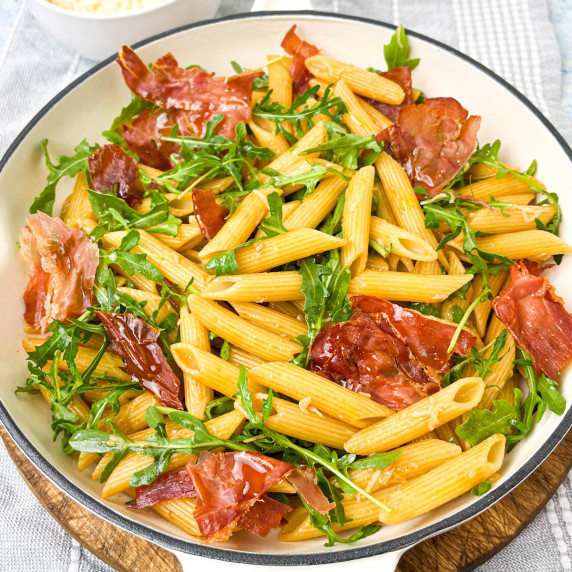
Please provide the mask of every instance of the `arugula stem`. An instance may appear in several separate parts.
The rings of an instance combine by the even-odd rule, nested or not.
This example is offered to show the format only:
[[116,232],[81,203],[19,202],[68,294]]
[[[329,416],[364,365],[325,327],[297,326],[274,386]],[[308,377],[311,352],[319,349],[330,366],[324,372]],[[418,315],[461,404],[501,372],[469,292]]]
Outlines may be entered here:
[[487,299],[490,293],[490,289],[484,288],[481,293],[469,306],[463,315],[451,340],[451,342],[447,350],[448,354],[452,352],[459,337],[461,332],[467,321],[473,311],[479,304]]
[[303,456],[311,459],[316,463],[321,465],[331,472],[351,487],[384,511],[391,513],[392,510],[372,495],[357,485],[348,477],[338,470],[335,466],[314,453],[295,444],[287,438],[285,438],[284,443],[287,447],[294,450]]

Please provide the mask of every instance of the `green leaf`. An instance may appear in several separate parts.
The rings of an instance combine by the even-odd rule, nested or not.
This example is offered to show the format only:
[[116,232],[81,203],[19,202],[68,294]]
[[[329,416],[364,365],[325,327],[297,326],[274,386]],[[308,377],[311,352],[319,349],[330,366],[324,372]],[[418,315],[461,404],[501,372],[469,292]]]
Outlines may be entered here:
[[139,244],[139,232],[136,230],[130,230],[123,238],[119,247],[111,251],[106,251],[100,248],[100,258],[105,259],[108,264],[115,264],[122,268],[129,276],[138,273],[150,280],[161,282],[163,281],[163,277],[160,271],[151,263],[147,261],[147,255],[144,253],[135,253],[129,252]]
[[283,201],[279,194],[274,191],[267,196],[267,200],[270,214],[262,222],[259,227],[266,235],[268,237],[273,237],[287,232],[287,229],[284,227],[282,209],[283,205]]
[[419,63],[419,58],[409,59],[409,45],[407,37],[405,33],[404,26],[398,26],[389,43],[384,46],[384,56],[389,70],[398,67],[409,66],[412,71]]
[[345,169],[357,170],[359,166],[359,160],[363,151],[369,150],[365,160],[362,164],[371,165],[379,156],[383,150],[383,143],[378,143],[373,135],[365,137],[349,133],[341,126],[332,122],[326,122],[325,125],[329,140],[325,143],[307,150],[302,153],[304,155],[315,153],[325,153],[327,159],[342,166]]
[[234,409],[234,400],[226,396],[222,396],[208,402],[205,407],[205,414],[204,419],[208,421],[219,416],[229,412]]
[[114,132],[119,132],[123,125],[142,113],[145,109],[154,107],[154,105],[134,94],[132,94],[132,100],[127,106],[123,107],[120,113],[113,121],[109,131]]
[[402,450],[398,449],[389,452],[373,454],[369,456],[353,462],[349,467],[353,469],[383,469],[400,457]]
[[321,228],[320,227],[320,231],[333,236],[334,235],[341,231],[341,224],[345,202],[345,192],[340,195],[337,203],[333,213],[329,215],[325,220]]
[[438,318],[440,317],[440,310],[431,304],[421,303],[417,302],[409,303],[409,309],[414,310],[422,314]]
[[452,314],[452,318],[455,323],[460,323],[463,317],[464,313],[461,307],[457,305],[454,305],[451,310]]
[[96,453],[100,454],[110,452],[126,443],[123,440],[115,435],[111,435],[105,432],[93,429],[85,429],[76,432],[70,439],[70,444],[76,451],[88,453]]
[[[325,90],[324,95],[315,103],[309,106],[307,105],[308,99],[315,98],[321,86],[314,86],[296,98],[289,108],[278,102],[271,102],[271,90],[254,108],[252,114],[273,122],[276,126],[276,134],[280,133],[292,144],[296,143],[298,139],[304,135],[304,120],[311,128],[314,124],[313,119],[316,115],[326,115],[332,122],[341,123],[343,114],[347,111],[344,102],[338,97],[331,97],[331,90],[329,86]],[[293,127],[295,136],[285,126],[288,121]]]
[[478,486],[473,488],[470,492],[475,496],[481,496],[487,493],[492,487],[492,481],[482,481]]
[[254,424],[260,424],[261,420],[255,410],[252,399],[252,396],[248,387],[248,378],[244,366],[240,364],[240,371],[237,383],[237,394],[240,399],[242,407],[249,421]]
[[541,398],[547,405],[548,408],[553,412],[559,415],[563,414],[566,408],[566,401],[557,388],[558,383],[548,378],[543,372],[537,382],[538,384],[538,391]]
[[[252,90],[260,90],[267,89],[269,80],[267,74],[262,76],[254,79],[252,83]],[[235,61],[231,61],[230,63],[234,71],[239,74],[246,70]]]
[[514,422],[518,420],[518,413],[516,407],[505,399],[493,400],[494,412],[486,409],[480,410],[472,410],[466,422],[456,428],[456,433],[460,438],[469,442],[474,446],[491,436],[498,433],[506,435],[512,435],[514,428]]
[[160,425],[164,425],[165,421],[164,420],[163,414],[159,412],[157,408],[152,406],[147,408],[145,415],[145,418],[147,422],[148,426],[156,431]]
[[164,234],[170,236],[177,236],[179,227],[182,221],[170,213],[168,200],[153,188],[148,191],[151,201],[151,209],[145,213],[140,213],[131,208],[124,200],[109,193],[101,193],[88,189],[90,203],[99,223],[108,231],[136,229],[146,229],[147,232]]
[[56,163],[52,162],[47,149],[48,140],[44,139],[41,144],[48,171],[47,185],[41,193],[34,200],[29,210],[33,214],[41,211],[49,215],[52,215],[55,198],[55,193],[57,184],[64,176],[73,177],[77,175],[80,171],[84,171],[88,176],[87,161],[88,158],[100,145],[90,146],[85,139],[74,149],[75,155],[69,157],[61,155],[56,158]]

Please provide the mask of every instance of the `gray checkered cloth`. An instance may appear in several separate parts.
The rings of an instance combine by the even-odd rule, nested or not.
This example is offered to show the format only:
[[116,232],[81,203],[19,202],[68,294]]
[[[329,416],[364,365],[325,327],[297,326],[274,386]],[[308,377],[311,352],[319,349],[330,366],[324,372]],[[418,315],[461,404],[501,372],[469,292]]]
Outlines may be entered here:
[[[561,63],[558,46],[545,0],[393,0],[379,1],[357,0],[314,0],[314,9],[361,16],[404,25],[457,48],[494,70],[530,98],[551,120],[571,142],[572,126],[560,108]],[[62,47],[38,25],[26,8],[22,8],[0,62],[0,156],[34,114],[53,96],[93,64]],[[0,571],[8,572],[110,572],[110,568],[84,549],[57,525],[43,509],[21,479],[4,448],[0,446]],[[481,572],[497,570],[518,571],[538,570],[555,571],[572,570],[572,488],[569,478],[536,519],[507,547],[480,568]],[[218,16],[250,11],[252,0],[223,0]],[[217,562],[210,562],[209,570],[217,570]]]

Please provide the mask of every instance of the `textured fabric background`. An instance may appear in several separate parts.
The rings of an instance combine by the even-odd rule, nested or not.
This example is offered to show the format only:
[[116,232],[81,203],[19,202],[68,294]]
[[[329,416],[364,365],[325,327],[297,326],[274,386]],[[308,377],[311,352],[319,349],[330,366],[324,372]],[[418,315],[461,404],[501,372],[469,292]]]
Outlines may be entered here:
[[[558,44],[545,0],[397,0],[378,1],[358,0],[314,0],[315,9],[369,17],[406,26],[454,46],[490,67],[528,96],[552,121],[568,140],[572,141],[571,123],[561,109],[562,68]],[[93,62],[80,58],[59,45],[41,29],[19,0],[0,0],[0,67],[0,156],[30,118],[53,96],[76,77],[91,67]],[[67,535],[42,508],[22,481],[4,449],[0,444],[0,572],[107,572],[111,570]],[[572,488],[569,478],[548,505],[515,541],[479,569],[480,572],[541,570],[552,572],[572,569]],[[572,22],[570,0],[550,0],[554,24],[570,56],[564,67],[567,111],[572,113],[572,35],[568,30]],[[223,0],[219,16],[251,10],[252,0]],[[209,570],[216,570],[216,562],[208,563]]]

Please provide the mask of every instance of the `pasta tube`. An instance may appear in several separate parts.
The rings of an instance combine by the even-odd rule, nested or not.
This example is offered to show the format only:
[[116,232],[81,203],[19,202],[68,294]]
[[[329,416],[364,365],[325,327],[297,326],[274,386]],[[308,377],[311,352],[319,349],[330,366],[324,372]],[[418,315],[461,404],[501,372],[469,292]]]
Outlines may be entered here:
[[355,427],[364,427],[374,420],[391,415],[391,411],[367,397],[353,392],[318,375],[290,363],[284,362],[273,362],[263,364],[254,368],[249,371],[249,377],[264,386],[293,398],[299,401],[309,397],[313,406],[322,412]]
[[472,274],[456,275],[422,275],[414,273],[396,272],[379,272],[371,270],[367,270],[351,280],[348,296],[362,294],[376,296],[395,301],[407,301],[431,303],[442,301],[473,278]]
[[342,220],[342,231],[347,243],[342,247],[340,256],[341,266],[348,266],[353,276],[360,274],[365,269],[368,253],[368,244],[370,232],[371,210],[371,204],[375,171],[374,167],[368,166],[361,169],[356,173],[349,184],[346,194]]
[[389,450],[418,437],[440,426],[474,408],[480,401],[485,387],[484,383],[479,377],[470,377],[459,380],[435,394],[423,399],[385,419],[358,432],[346,442],[345,447],[347,452],[363,455]]
[[258,357],[267,360],[278,359],[289,360],[301,351],[301,346],[296,342],[280,336],[246,320],[224,308],[215,302],[196,295],[190,295],[188,301],[190,310],[204,326],[218,336]]

